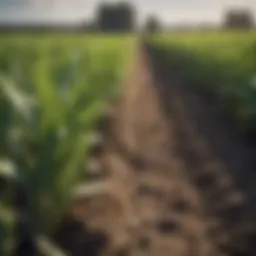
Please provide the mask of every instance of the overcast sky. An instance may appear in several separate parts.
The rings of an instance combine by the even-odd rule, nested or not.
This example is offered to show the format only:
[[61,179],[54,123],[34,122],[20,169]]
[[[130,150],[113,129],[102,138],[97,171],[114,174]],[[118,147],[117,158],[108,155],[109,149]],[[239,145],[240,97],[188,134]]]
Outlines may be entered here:
[[[104,2],[101,0],[0,0],[0,22],[38,22],[73,23],[81,21],[85,19],[92,19],[99,2]],[[256,16],[256,0],[133,0],[131,1],[138,8],[140,22],[149,14],[156,14],[164,22],[168,24],[184,23],[191,22],[195,23],[204,22],[220,22],[224,9],[231,7],[245,7],[253,11],[255,18]],[[112,1],[108,0],[108,2],[118,2],[113,0]]]

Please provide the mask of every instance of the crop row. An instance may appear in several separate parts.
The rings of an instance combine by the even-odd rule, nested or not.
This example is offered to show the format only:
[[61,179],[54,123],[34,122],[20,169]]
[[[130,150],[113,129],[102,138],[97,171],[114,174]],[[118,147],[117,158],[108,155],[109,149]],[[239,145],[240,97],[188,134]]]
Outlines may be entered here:
[[65,210],[70,197],[74,188],[83,178],[88,165],[88,154],[94,129],[109,101],[119,93],[118,87],[113,86],[120,82],[122,71],[129,61],[133,48],[134,42],[133,38],[103,37],[62,36],[50,37],[42,36],[36,37],[10,35],[9,37],[1,38],[0,49],[0,172],[1,191],[0,198],[0,255],[9,255],[14,247],[14,232],[17,219],[25,218],[18,208],[14,209],[13,201],[17,199],[13,192],[20,186],[24,189],[27,202],[25,219],[30,233],[36,238],[41,235],[47,236],[52,233]]
[[195,33],[179,33],[171,35],[161,35],[153,38],[153,42],[167,59],[171,62],[172,67],[180,71],[189,84],[197,86],[206,89],[215,96],[218,101],[230,112],[242,131],[250,134],[255,132],[256,128],[256,35],[255,31],[243,32]]

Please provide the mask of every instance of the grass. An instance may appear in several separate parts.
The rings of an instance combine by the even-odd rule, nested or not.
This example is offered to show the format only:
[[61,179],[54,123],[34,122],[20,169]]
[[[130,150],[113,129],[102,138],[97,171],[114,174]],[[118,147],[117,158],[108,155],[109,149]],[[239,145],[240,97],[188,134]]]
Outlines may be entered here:
[[[106,105],[113,97],[117,97],[119,92],[117,84],[121,82],[123,71],[129,63],[136,43],[135,39],[129,36],[116,36],[48,35],[7,35],[0,38],[0,145],[0,163],[8,163],[8,165],[14,167],[12,171],[25,188],[28,201],[28,216],[30,230],[34,237],[51,234],[64,212],[73,189],[80,182],[86,171],[90,144],[90,139]],[[13,226],[6,221],[7,211],[12,215],[11,206],[11,193],[7,193],[5,198],[1,198],[0,223],[2,227],[0,234],[0,254],[4,256],[10,254],[10,240],[6,234],[11,234]],[[5,171],[2,164],[0,168],[0,173]]]
[[256,31],[235,31],[217,32],[187,33],[164,34],[153,37],[152,41],[164,55],[172,63],[172,67],[181,71],[185,79],[187,79],[188,83],[196,85],[206,89],[215,94],[221,103],[225,105],[236,120],[238,125],[243,132],[255,132],[256,126]]

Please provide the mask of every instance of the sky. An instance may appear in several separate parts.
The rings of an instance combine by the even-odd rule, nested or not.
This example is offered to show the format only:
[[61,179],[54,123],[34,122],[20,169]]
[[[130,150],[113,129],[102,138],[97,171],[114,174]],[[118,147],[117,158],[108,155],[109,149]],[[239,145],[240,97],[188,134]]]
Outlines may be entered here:
[[[65,23],[72,24],[80,22],[84,20],[89,20],[94,17],[96,8],[100,2],[118,2],[118,0],[67,0],[0,0],[0,22],[39,23]],[[253,13],[256,20],[256,0],[133,0],[128,2],[130,2],[136,6],[139,14],[139,23],[142,23],[147,16],[153,14],[158,16],[163,23],[171,25],[173,24],[188,23],[198,24],[202,22],[217,23],[221,22],[224,10],[231,7],[241,7],[250,9]]]

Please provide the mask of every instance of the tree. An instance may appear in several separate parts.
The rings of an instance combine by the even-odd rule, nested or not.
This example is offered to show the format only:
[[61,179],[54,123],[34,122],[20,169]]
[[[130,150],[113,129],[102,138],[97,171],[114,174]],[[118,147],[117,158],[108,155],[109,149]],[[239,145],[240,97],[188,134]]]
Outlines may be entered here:
[[252,13],[248,10],[230,10],[225,14],[224,27],[229,28],[250,28],[254,27],[254,21]]
[[132,31],[134,28],[134,17],[135,17],[133,8],[127,3],[119,3],[117,4],[103,4],[99,7],[98,14],[97,24],[99,29],[102,31],[107,32],[125,32]]
[[147,20],[145,26],[145,31],[149,33],[153,33],[159,31],[161,29],[161,25],[158,19],[154,16],[150,16]]

